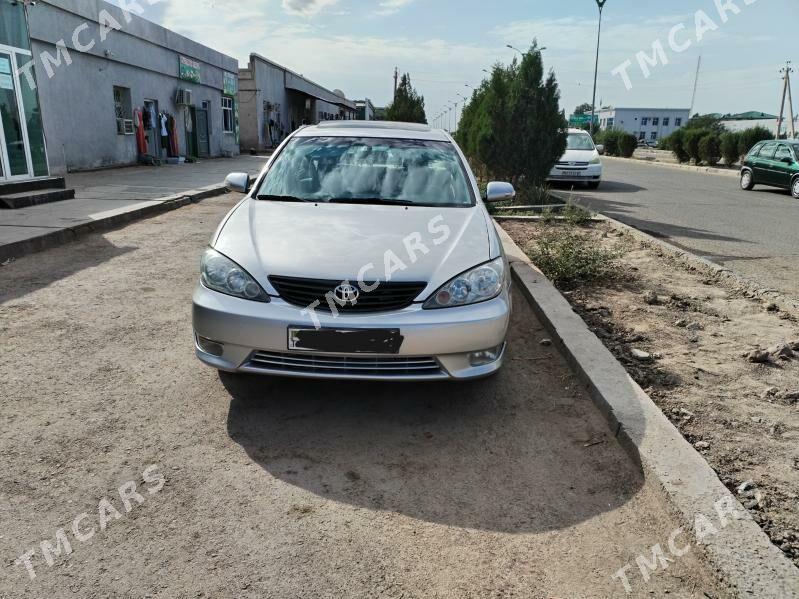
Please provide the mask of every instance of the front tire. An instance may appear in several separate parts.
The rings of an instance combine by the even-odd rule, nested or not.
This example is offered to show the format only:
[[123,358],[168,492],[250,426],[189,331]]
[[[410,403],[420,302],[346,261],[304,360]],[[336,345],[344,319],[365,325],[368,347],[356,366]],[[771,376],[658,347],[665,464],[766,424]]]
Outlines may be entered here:
[[799,199],[799,176],[795,177],[792,183],[791,190],[792,195],[794,198]]
[[742,172],[741,177],[740,183],[741,189],[746,191],[750,191],[754,188],[755,184],[754,179],[752,172],[747,170]]

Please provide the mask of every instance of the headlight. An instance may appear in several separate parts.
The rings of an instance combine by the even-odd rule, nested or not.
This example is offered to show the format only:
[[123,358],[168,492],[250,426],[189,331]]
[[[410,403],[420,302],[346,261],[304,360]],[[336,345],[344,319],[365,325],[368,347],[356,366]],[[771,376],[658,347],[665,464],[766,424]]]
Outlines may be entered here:
[[599,154],[598,154],[590,160],[589,164],[595,165],[597,164],[601,164],[601,158]]
[[424,309],[434,309],[461,306],[477,303],[495,298],[501,293],[505,280],[505,265],[502,257],[498,259],[476,267],[456,277],[447,283],[431,296],[424,305]]
[[232,296],[254,301],[269,302],[270,298],[256,281],[240,266],[215,250],[208,248],[203,255],[201,266],[201,279],[204,286],[215,291]]

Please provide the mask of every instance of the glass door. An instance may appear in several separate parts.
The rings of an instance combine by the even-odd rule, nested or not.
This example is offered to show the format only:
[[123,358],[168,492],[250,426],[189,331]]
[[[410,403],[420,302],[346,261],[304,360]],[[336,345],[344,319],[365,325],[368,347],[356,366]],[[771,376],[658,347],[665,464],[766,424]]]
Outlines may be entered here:
[[14,54],[0,50],[0,180],[11,180],[31,177],[29,146],[27,142],[27,130],[26,123],[21,110],[22,105],[16,72],[16,62]]

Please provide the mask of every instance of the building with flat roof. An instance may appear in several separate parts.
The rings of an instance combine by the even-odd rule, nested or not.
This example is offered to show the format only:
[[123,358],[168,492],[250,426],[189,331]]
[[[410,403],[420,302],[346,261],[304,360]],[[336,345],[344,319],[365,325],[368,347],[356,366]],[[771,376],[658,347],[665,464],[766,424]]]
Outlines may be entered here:
[[627,108],[603,107],[598,112],[599,126],[603,129],[612,129],[624,131],[633,134],[641,141],[656,142],[672,133],[686,124],[690,117],[690,109],[650,108]]
[[0,91],[6,94],[0,139],[0,182],[19,181],[79,170],[198,157],[238,154],[236,108],[238,61],[102,0],[43,0],[31,5],[4,0],[0,2]]
[[[772,114],[754,111],[744,113],[723,115],[721,118],[721,124],[729,131],[734,132],[738,132],[757,127],[762,127],[776,134],[778,116]],[[793,129],[791,127],[790,116],[784,115],[780,130],[780,136],[790,137],[792,131],[795,131],[799,136],[799,115],[794,116]]]
[[355,100],[356,110],[356,120],[369,121],[375,120],[375,107],[369,98],[362,100]]
[[356,117],[356,102],[347,99],[340,90],[331,91],[297,73],[262,56],[252,53],[247,67],[239,70],[240,98],[241,148],[260,151],[275,147],[290,133],[305,124],[314,124],[328,120],[350,120]]

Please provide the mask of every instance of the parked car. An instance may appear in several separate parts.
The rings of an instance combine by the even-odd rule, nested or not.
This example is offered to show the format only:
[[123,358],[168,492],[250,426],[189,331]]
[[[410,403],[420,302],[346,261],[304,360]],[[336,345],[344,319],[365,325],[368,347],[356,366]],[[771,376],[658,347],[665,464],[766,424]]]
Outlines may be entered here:
[[586,131],[579,129],[569,129],[567,136],[567,150],[552,170],[547,180],[553,182],[585,183],[590,188],[595,189],[599,187],[601,181],[603,168],[600,155],[604,148],[595,145],[591,135]]
[[759,184],[782,188],[790,190],[794,198],[799,199],[799,140],[761,141],[753,147],[744,159],[741,171],[740,185],[743,190],[749,191]]
[[320,378],[384,380],[462,380],[495,374],[502,365],[511,310],[510,273],[500,239],[483,202],[511,200],[516,194],[510,183],[490,182],[484,199],[462,152],[447,133],[420,125],[380,122],[339,121],[300,128],[281,145],[251,188],[246,173],[229,174],[226,187],[248,194],[223,220],[202,258],[201,277],[192,299],[196,354],[202,362],[223,371]]

